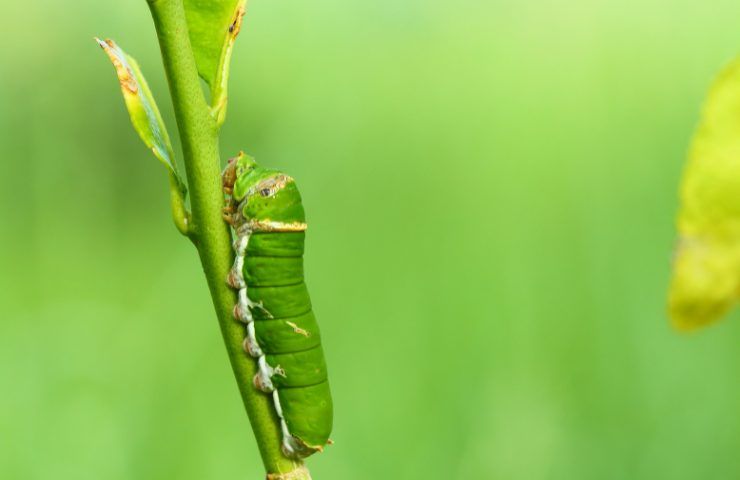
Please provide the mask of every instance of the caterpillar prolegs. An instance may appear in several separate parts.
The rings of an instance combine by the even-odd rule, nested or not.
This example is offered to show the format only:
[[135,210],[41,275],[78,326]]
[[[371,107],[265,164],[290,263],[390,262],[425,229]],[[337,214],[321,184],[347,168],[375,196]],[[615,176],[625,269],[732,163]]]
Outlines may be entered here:
[[253,380],[254,387],[272,396],[282,433],[282,450],[289,457],[305,457],[323,449],[329,440],[332,424],[332,403],[320,335],[304,279],[303,259],[306,223],[301,198],[294,180],[284,173],[259,166],[251,157],[241,153],[231,160],[223,173],[224,191],[229,198],[224,217],[234,230],[235,262],[227,280],[230,286],[238,290],[238,301],[234,308],[234,317],[247,325],[243,350],[257,361],[258,371]]

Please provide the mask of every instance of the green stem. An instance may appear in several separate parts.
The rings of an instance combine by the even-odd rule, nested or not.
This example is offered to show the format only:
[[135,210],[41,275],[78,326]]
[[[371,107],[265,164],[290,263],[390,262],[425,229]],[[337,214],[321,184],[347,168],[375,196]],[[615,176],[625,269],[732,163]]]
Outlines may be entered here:
[[218,148],[218,127],[203,94],[189,38],[182,0],[148,0],[157,33],[181,138],[187,177],[191,195],[192,221],[190,227],[194,234],[203,269],[205,273],[231,363],[259,448],[266,471],[275,478],[306,479],[310,477],[301,462],[287,459],[280,450],[281,435],[278,419],[269,397],[252,386],[252,379],[256,371],[256,364],[241,348],[245,334],[243,326],[233,319],[232,310],[237,298],[225,281],[233,259],[230,234],[221,214],[224,201],[220,179],[220,164]]

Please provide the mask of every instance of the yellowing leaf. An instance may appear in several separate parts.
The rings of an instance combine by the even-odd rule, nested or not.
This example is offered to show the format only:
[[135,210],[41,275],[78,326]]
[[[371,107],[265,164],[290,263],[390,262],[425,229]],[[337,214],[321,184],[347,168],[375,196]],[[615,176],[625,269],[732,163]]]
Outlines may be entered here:
[[718,77],[711,88],[703,110],[701,122],[693,139],[681,186],[681,205],[678,221],[679,240],[675,256],[673,272],[668,301],[669,313],[678,328],[689,329],[708,324],[722,317],[738,301],[740,286],[740,59],[727,67]]
[[134,128],[144,143],[165,166],[175,178],[183,193],[185,190],[184,184],[177,174],[173,151],[167,131],[150,89],[136,61],[125,53],[117,44],[111,40],[104,41],[96,38],[96,40],[106,53],[115,67],[126,106]]

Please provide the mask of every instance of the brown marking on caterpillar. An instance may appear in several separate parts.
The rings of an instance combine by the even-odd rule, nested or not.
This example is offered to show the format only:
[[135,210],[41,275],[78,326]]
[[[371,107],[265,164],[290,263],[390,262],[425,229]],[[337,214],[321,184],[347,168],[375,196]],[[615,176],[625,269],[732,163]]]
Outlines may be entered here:
[[238,289],[242,288],[242,283],[240,279],[236,270],[232,268],[229,272],[226,280],[228,285],[234,289]]
[[245,197],[251,197],[258,194],[263,197],[273,196],[280,190],[284,188],[288,184],[295,181],[292,177],[284,174],[279,174],[262,180],[254,186],[247,192]]
[[244,351],[252,357],[256,358],[263,354],[260,348],[256,343],[252,343],[250,336],[246,336],[242,344]]
[[306,337],[310,337],[311,335],[308,331],[299,327],[294,323],[287,320],[286,324],[292,328],[295,333],[302,335]]
[[222,185],[224,192],[230,195],[233,193],[233,187],[236,181],[236,164],[239,157],[238,156],[229,159],[227,165],[224,169],[222,173]]
[[233,227],[235,226],[238,220],[238,212],[236,212],[233,202],[231,202],[222,208],[222,219],[228,224]]
[[292,178],[284,174],[280,174],[280,175],[266,179],[259,183],[256,188],[263,197],[267,196],[271,196],[281,189],[282,189],[289,183],[294,181]]
[[241,305],[238,303],[234,305],[233,311],[233,315],[235,319],[240,321],[241,322],[247,323],[249,321],[249,317],[248,312],[244,312],[244,310]]
[[253,383],[255,387],[256,388],[261,391],[267,393],[271,393],[274,389],[274,387],[271,388],[266,385],[263,381],[260,373],[257,373],[253,378]]

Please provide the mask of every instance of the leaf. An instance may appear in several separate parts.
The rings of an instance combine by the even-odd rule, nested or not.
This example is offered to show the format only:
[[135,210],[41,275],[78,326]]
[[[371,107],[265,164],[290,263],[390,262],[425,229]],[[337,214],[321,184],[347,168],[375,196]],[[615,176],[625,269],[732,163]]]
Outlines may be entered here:
[[215,91],[226,87],[222,84],[226,80],[232,45],[240,29],[246,0],[184,0],[184,4],[189,34],[199,74],[207,83],[211,89],[213,96],[217,97]]
[[185,192],[184,183],[177,173],[173,151],[167,131],[150,89],[136,61],[128,55],[112,40],[95,39],[106,53],[115,67],[124,99],[134,128],[144,143],[165,166],[177,181],[183,193]]
[[691,329],[714,322],[723,316],[737,303],[740,292],[740,58],[723,70],[712,85],[703,109],[701,121],[693,138],[688,160],[681,183],[681,206],[678,219],[679,240],[673,264],[673,275],[669,295],[669,312],[675,325],[681,329]]

